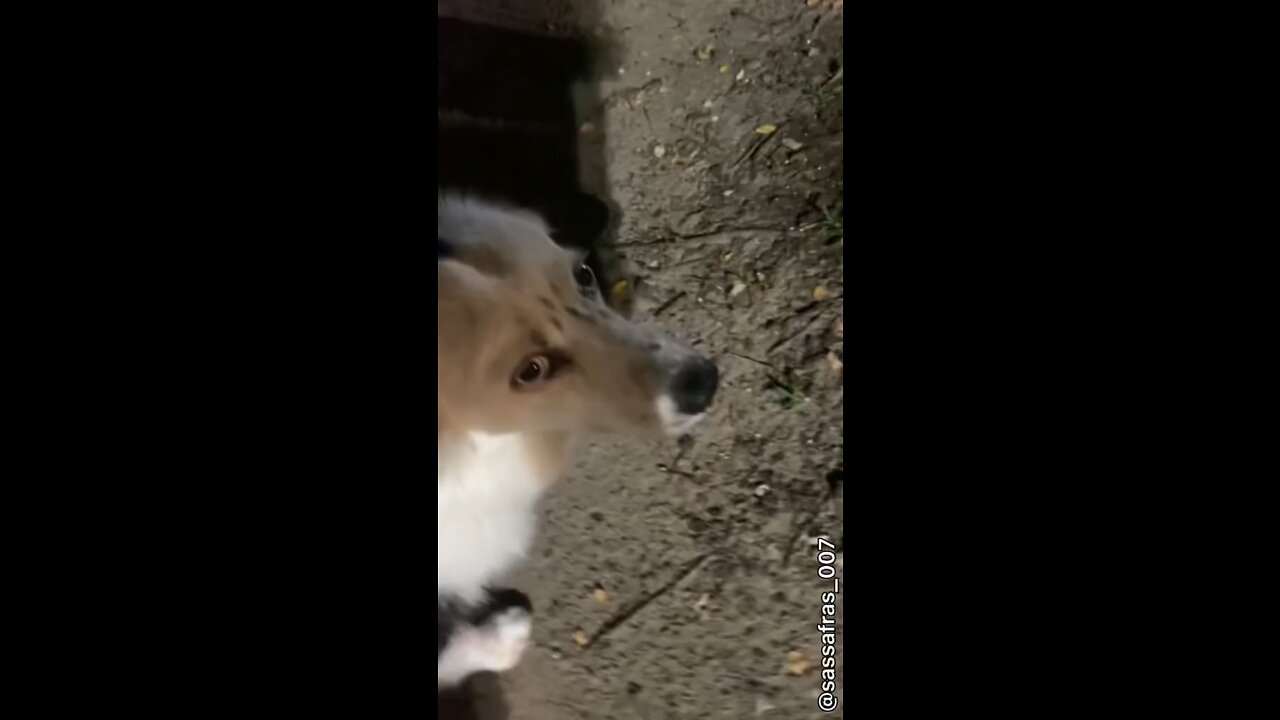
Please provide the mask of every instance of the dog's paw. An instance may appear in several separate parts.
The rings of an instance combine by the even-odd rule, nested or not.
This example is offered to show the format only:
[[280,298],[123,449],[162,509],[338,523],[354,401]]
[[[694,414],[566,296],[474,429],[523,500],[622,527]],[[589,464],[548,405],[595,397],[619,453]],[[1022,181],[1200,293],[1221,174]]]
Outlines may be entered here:
[[528,644],[531,632],[531,616],[524,608],[513,607],[495,614],[483,625],[479,628],[475,641],[477,645],[477,656],[483,658],[485,669],[497,672],[508,670],[516,665]]
[[474,673],[484,671],[503,672],[516,666],[528,644],[531,632],[531,614],[522,607],[516,606],[491,614],[481,625],[464,627],[458,631],[438,659],[438,684],[445,685],[455,683]]

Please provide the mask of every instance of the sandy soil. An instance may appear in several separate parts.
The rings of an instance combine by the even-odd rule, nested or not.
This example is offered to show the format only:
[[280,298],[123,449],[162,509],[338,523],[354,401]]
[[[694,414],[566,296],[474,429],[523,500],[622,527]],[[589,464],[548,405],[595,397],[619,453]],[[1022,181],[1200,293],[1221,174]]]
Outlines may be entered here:
[[831,584],[818,578],[814,537],[826,535],[837,548],[840,577],[843,571],[843,10],[838,0],[618,0],[599,4],[592,33],[611,48],[596,85],[580,94],[579,113],[583,181],[613,204],[617,218],[603,259],[616,301],[640,321],[660,323],[716,359],[724,380],[712,416],[690,439],[666,444],[603,438],[585,450],[571,475],[546,499],[538,545],[516,584],[535,602],[534,642],[521,666],[499,679],[477,679],[476,687],[500,683],[510,718],[794,718],[819,716],[821,592]]

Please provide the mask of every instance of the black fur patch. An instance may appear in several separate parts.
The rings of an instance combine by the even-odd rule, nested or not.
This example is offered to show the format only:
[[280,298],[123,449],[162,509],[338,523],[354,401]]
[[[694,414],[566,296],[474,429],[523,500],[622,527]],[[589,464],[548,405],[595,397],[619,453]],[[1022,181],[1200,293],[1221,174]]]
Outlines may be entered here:
[[438,260],[448,258],[454,256],[454,248],[447,240],[438,237]]
[[468,619],[471,624],[476,625],[482,624],[493,615],[513,607],[519,607],[528,612],[532,612],[532,606],[529,597],[524,593],[518,590],[506,588],[507,589],[491,589],[487,591],[488,596],[482,605],[473,609]]
[[450,599],[438,598],[438,658],[461,625],[477,626],[483,624],[492,616],[511,607],[521,607],[527,612],[532,612],[531,603],[527,595],[520,591],[512,589],[486,589],[486,597],[479,605],[469,606]]

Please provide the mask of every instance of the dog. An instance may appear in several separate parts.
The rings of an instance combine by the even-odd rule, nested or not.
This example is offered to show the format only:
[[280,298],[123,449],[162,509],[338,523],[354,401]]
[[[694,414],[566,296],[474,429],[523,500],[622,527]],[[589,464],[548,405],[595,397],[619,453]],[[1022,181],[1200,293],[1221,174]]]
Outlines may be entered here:
[[442,196],[438,208],[438,687],[452,686],[477,671],[503,671],[515,666],[531,634],[530,603],[522,593],[495,584],[522,560],[534,538],[537,500],[566,468],[574,439],[593,432],[682,436],[706,416],[720,380],[715,364],[689,347],[632,322],[609,309],[584,254],[556,245],[545,222],[533,213],[478,200]]

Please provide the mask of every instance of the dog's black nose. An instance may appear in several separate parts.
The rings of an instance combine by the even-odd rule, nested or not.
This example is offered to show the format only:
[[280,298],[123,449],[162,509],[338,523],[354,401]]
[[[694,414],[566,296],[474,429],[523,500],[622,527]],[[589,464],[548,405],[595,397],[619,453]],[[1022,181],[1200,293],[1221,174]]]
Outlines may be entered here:
[[699,357],[683,362],[672,380],[670,392],[680,413],[694,415],[705,411],[711,403],[718,386],[718,370],[715,364],[704,358]]

